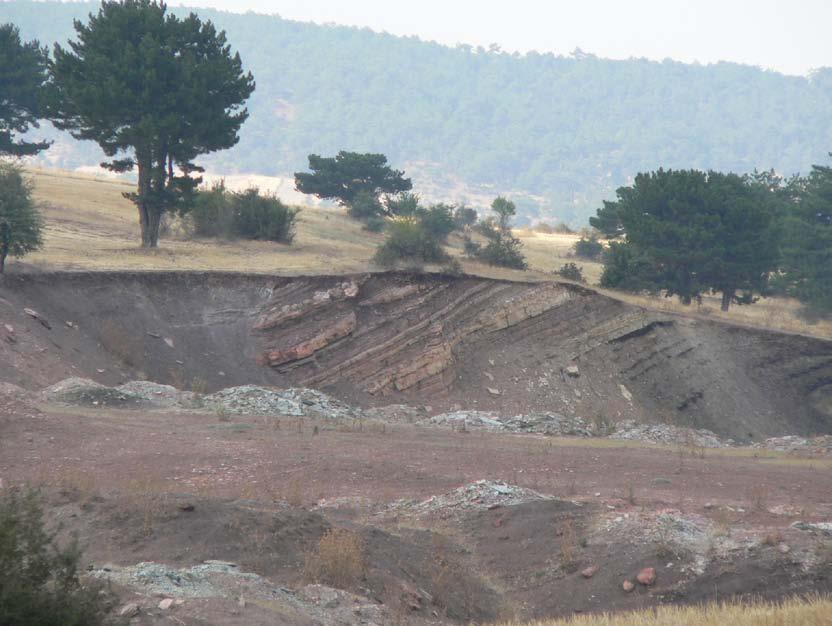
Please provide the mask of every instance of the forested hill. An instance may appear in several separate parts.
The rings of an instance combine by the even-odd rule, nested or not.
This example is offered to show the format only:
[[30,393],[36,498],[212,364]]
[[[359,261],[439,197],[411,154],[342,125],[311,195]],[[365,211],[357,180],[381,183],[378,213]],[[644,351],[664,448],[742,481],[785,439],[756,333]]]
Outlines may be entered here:
[[[417,173],[415,184],[439,174],[500,193],[525,192],[546,198],[537,202],[518,196],[521,212],[528,218],[548,217],[579,223],[597,207],[600,200],[638,171],[664,166],[743,171],[773,167],[786,174],[806,170],[832,150],[832,69],[819,70],[809,80],[730,63],[705,66],[642,60],[612,61],[581,54],[565,57],[532,53],[522,56],[465,47],[451,48],[413,38],[402,38],[361,29],[300,23],[266,15],[197,11],[227,30],[230,42],[256,77],[257,89],[250,102],[251,115],[238,146],[209,160],[213,171],[282,175],[304,168],[308,153],[332,154],[341,149],[385,152],[395,166]],[[39,38],[43,43],[64,42],[72,33],[72,20],[97,9],[98,3],[0,2],[0,22],[16,22],[26,38]],[[100,156],[91,146],[67,148],[63,141],[49,156],[63,166],[98,163]]]

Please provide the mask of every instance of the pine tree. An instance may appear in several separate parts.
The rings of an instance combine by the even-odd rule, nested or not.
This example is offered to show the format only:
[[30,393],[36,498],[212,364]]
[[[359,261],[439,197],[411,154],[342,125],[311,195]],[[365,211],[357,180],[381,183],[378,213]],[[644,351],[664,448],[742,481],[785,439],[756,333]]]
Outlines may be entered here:
[[183,19],[167,13],[166,3],[153,0],[103,1],[97,15],[91,15],[88,24],[75,21],[77,41],[71,41],[67,50],[56,44],[52,71],[54,87],[49,96],[50,116],[60,129],[69,129],[75,138],[96,141],[111,160],[102,165],[118,173],[138,169],[137,193],[127,195],[138,206],[143,247],[157,246],[161,217],[165,211],[185,210],[200,179],[190,175],[204,170],[193,162],[198,156],[234,146],[238,140],[238,131],[249,115],[243,105],[255,87],[252,75],[243,71],[240,56],[232,53],[224,32],[218,32],[210,21],[203,22],[193,13]]

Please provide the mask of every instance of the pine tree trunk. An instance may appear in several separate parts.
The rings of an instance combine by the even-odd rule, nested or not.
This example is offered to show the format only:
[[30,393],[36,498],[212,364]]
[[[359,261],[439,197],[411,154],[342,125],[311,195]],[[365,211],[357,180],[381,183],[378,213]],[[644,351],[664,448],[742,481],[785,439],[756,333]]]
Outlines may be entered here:
[[730,306],[733,299],[735,295],[735,289],[724,289],[722,292],[721,310],[726,312],[729,311]]
[[6,259],[10,250],[11,230],[7,222],[3,222],[0,226],[0,274],[4,273]]
[[137,163],[138,169],[138,190],[136,202],[138,208],[142,243],[142,248],[157,248],[160,221],[157,208],[150,201],[152,186],[151,176],[152,166],[150,162],[139,158]]

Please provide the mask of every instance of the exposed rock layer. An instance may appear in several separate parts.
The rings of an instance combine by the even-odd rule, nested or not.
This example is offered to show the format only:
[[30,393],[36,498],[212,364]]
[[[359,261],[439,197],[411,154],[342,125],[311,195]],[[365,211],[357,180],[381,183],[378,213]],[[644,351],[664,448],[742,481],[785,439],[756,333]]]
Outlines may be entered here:
[[[431,414],[462,408],[511,414],[550,412],[610,422],[626,419],[663,421],[706,429],[740,440],[787,434],[829,433],[832,424],[832,342],[656,314],[571,285],[514,283],[467,277],[455,278],[397,273],[367,276],[275,278],[247,275],[124,273],[7,276],[0,288],[4,324],[14,327],[15,342],[0,341],[0,380],[35,389],[75,375],[113,385],[135,377],[185,387],[214,389],[243,384],[315,387],[362,407],[393,404],[427,405]],[[35,309],[50,327],[23,312]]]

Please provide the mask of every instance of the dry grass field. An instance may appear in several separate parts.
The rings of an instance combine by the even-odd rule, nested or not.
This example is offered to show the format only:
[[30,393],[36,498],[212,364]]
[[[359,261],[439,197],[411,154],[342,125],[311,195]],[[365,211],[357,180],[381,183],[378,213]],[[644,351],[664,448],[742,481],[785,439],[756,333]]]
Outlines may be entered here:
[[[42,269],[87,270],[215,270],[287,275],[376,271],[370,260],[383,235],[367,232],[340,210],[308,207],[301,210],[295,243],[289,246],[265,242],[241,241],[192,240],[172,234],[163,239],[157,251],[140,250],[136,211],[133,206],[122,194],[132,190],[132,185],[121,181],[62,171],[33,169],[29,172],[34,184],[36,198],[41,205],[46,219],[45,248],[25,258],[26,263]],[[720,312],[718,298],[706,297],[701,305],[681,306],[676,299],[641,296],[605,291],[609,296],[651,309],[823,337],[832,337],[832,320],[809,324],[799,316],[799,303],[779,299],[765,299],[752,306],[734,307],[727,313]],[[457,237],[450,241],[451,252],[460,259],[466,272],[485,277],[526,281],[551,280],[553,271],[570,261],[577,261],[590,285],[596,284],[601,274],[601,264],[572,258],[571,249],[578,236],[567,234],[546,234],[524,229],[516,232],[523,242],[530,269],[526,272],[496,268],[462,259],[462,240]]]
[[735,626],[824,626],[832,623],[832,600],[813,598],[805,601],[797,599],[774,605],[763,603],[751,605],[711,605],[703,608],[695,607],[664,607],[654,610],[612,615],[608,614],[597,616],[581,616],[570,619],[545,621],[530,623],[524,626],[656,626],[660,625],[687,626],[722,626],[728,624]]

